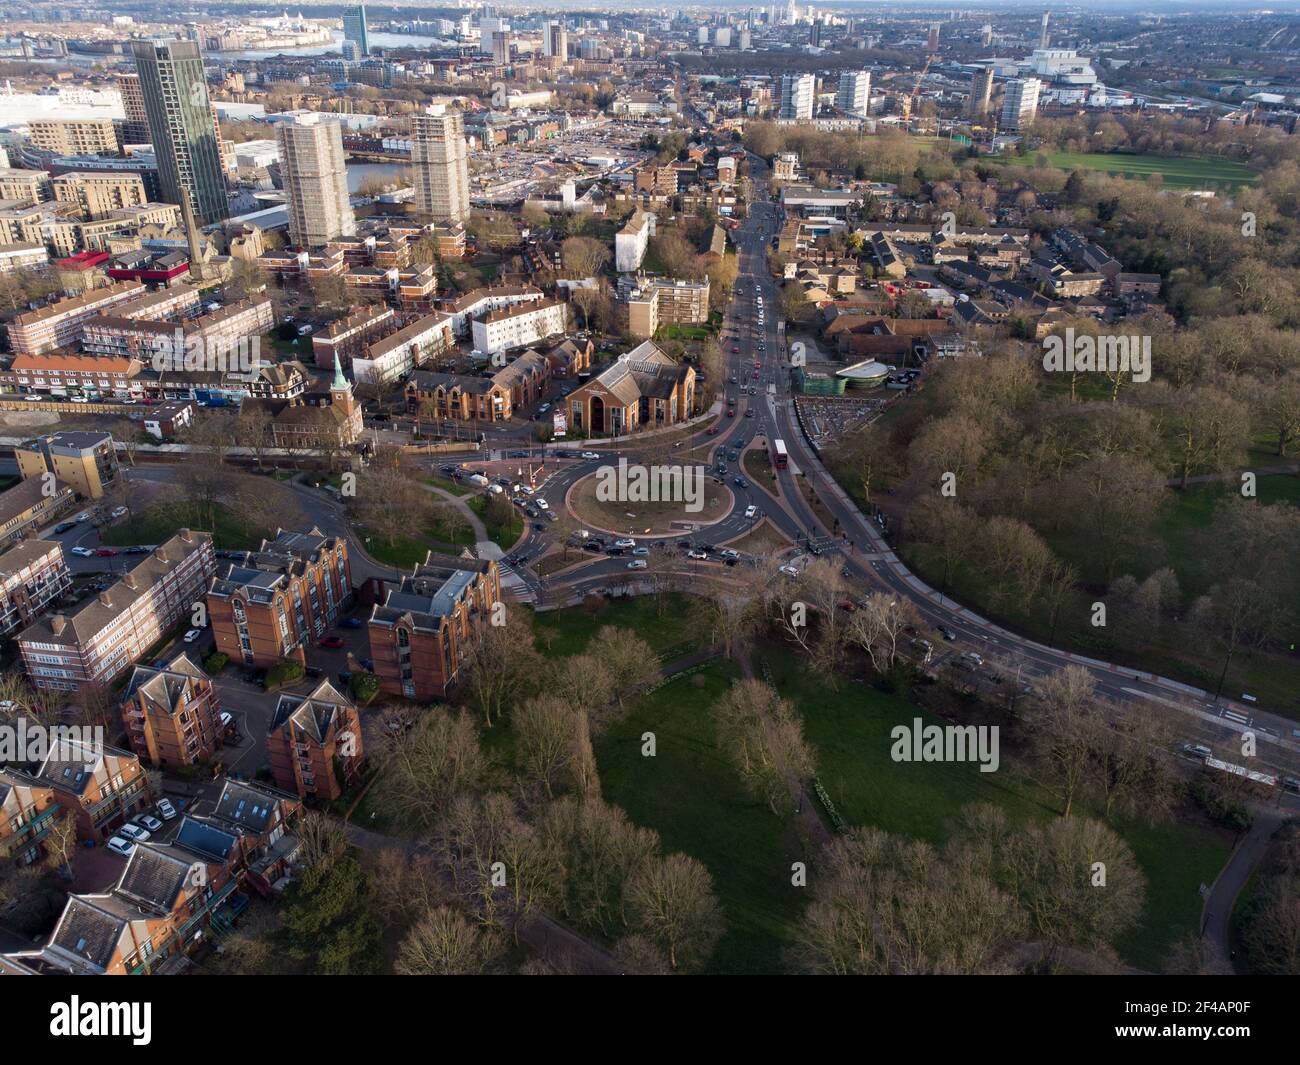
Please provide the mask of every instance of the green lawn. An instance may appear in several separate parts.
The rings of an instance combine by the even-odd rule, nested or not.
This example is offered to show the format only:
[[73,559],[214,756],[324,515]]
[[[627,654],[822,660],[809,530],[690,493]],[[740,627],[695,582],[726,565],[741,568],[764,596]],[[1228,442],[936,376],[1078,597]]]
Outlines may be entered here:
[[472,494],[477,491],[476,487],[463,485],[450,479],[435,474],[424,477],[425,483],[459,497],[464,497]]
[[[711,972],[734,974],[781,973],[781,953],[807,893],[791,885],[791,863],[810,859],[790,829],[764,805],[747,798],[732,767],[717,748],[710,707],[725,691],[735,671],[730,664],[716,661],[699,673],[673,682],[640,700],[630,716],[597,739],[596,753],[606,800],[623,808],[635,823],[657,830],[666,852],[682,851],[702,862],[710,871],[726,916],[727,930],[708,966]],[[645,732],[655,734],[656,756],[644,757],[641,752]]]
[[676,657],[699,648],[690,641],[688,614],[691,604],[685,597],[673,595],[668,598],[664,611],[658,609],[656,597],[646,596],[606,600],[600,597],[593,599],[600,607],[592,612],[582,607],[558,611],[539,612],[535,615],[534,630],[537,635],[536,644],[548,657],[558,657],[582,653],[597,631],[607,624],[635,630],[658,654]]
[[155,503],[129,516],[126,520],[100,529],[100,542],[112,546],[131,546],[145,544],[160,544],[172,536],[182,527],[213,533],[214,548],[246,550],[256,546],[261,539],[275,536],[275,529],[263,528],[246,521],[221,503],[213,504],[215,520],[210,523],[200,519],[195,506],[183,501]]
[[379,562],[400,568],[409,568],[424,561],[430,549],[429,545],[410,537],[402,537],[390,544],[382,540],[372,539],[366,546],[368,553]]
[[[848,821],[938,843],[946,839],[952,821],[965,804],[988,801],[1001,807],[1013,821],[1046,820],[1057,815],[1052,797],[1005,761],[996,773],[981,773],[975,764],[927,763],[894,763],[890,757],[890,729],[920,716],[928,722],[937,721],[902,699],[860,684],[846,684],[834,692],[787,653],[768,655],[776,687],[801,710],[807,738],[816,749],[820,779],[840,814]],[[1226,839],[1209,830],[1176,821],[1152,825],[1117,818],[1110,824],[1129,844],[1148,879],[1147,915],[1143,925],[1119,945],[1128,963],[1150,969],[1158,968],[1176,940],[1199,927],[1201,907],[1198,885],[1212,882],[1232,849]]]
[[1254,183],[1258,177],[1257,172],[1246,165],[1230,160],[1208,157],[1168,157],[1151,154],[1118,152],[1086,153],[1052,151],[1032,152],[1022,157],[994,157],[992,161],[1012,166],[1033,166],[1039,153],[1046,155],[1052,166],[1067,170],[1096,170],[1142,180],[1159,173],[1167,186],[1192,188],[1217,187],[1233,188]]
[[489,539],[504,549],[509,549],[519,540],[524,528],[523,516],[515,507],[510,506],[504,520],[493,520],[493,508],[489,507],[489,497],[485,495],[478,495],[468,501],[469,508],[483,521]]

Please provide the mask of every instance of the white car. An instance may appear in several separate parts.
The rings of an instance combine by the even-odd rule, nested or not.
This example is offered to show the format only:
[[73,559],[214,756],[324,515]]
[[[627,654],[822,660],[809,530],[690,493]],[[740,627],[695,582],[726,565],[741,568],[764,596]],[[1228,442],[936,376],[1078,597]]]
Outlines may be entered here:
[[615,541],[614,546],[621,548],[636,548],[636,540],[629,538],[623,538]]
[[135,823],[141,827],[152,833],[159,831],[163,827],[163,823],[159,819],[147,814],[141,814],[135,819]]
[[90,515],[88,511],[83,511],[76,515],[72,520],[78,523],[84,523],[90,519]]
[[128,823],[121,826],[117,834],[137,843],[148,841],[151,837],[151,833],[147,830],[135,824]]
[[590,451],[585,451],[580,455],[584,459],[594,460],[600,458],[600,454]]
[[222,711],[219,717],[219,721],[220,725],[223,730],[227,729],[232,725],[234,720],[232,715],[228,712]]
[[647,562],[642,559],[637,559],[627,564],[627,569],[632,570],[647,569]]
[[780,572],[790,577],[798,577],[799,573],[798,569],[792,565],[780,566]]
[[116,506],[111,512],[111,516],[114,518],[119,518],[125,516],[128,512],[128,508],[125,506]]
[[73,554],[79,557],[94,557],[94,551],[84,547],[78,546],[71,549]]
[[745,509],[744,515],[746,519],[753,519],[758,515],[757,506],[751,505]]
[[191,629],[186,632],[183,638],[183,641],[188,644],[196,641],[202,634],[202,630],[198,629]]
[[544,498],[539,497],[535,499],[535,504],[539,509],[544,511],[549,509],[549,505]]
[[698,560],[708,560],[708,554],[702,550],[692,549],[687,552],[687,558]]
[[114,835],[107,843],[107,848],[117,854],[123,857],[130,857],[135,848],[135,843],[121,836]]
[[164,798],[159,800],[156,806],[157,811],[163,819],[169,821],[173,819],[177,816],[177,812],[170,800]]

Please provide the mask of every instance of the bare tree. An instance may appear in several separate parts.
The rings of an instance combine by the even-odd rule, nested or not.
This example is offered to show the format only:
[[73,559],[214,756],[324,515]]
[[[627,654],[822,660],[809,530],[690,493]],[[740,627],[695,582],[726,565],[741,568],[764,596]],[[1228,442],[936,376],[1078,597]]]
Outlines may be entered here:
[[803,782],[815,772],[815,756],[803,736],[802,722],[793,705],[779,696],[771,687],[761,680],[751,679],[735,683],[713,708],[719,746],[736,768],[746,792],[765,802],[774,815],[783,818],[793,817],[798,812]]
[[480,975],[491,971],[500,959],[502,948],[499,938],[449,906],[443,905],[432,909],[414,925],[399,946],[394,966],[398,975]]
[[646,860],[629,879],[626,894],[630,923],[666,952],[673,972],[688,972],[702,967],[711,955],[724,930],[722,911],[713,889],[712,879],[707,869],[695,859],[682,854],[672,854],[665,858]]
[[480,746],[477,731],[467,714],[439,711],[425,712],[413,728],[397,739],[386,742],[387,768],[379,786],[390,809],[406,823],[425,833],[432,829],[438,818],[455,796],[478,789],[486,779],[487,763]]

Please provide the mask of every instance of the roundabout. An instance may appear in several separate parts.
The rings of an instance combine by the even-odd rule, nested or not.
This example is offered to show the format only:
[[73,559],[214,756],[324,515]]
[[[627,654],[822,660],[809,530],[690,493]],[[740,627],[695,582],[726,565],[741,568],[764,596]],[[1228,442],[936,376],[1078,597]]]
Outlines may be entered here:
[[687,476],[685,485],[680,479],[664,479],[660,485],[648,487],[632,479],[624,479],[615,486],[613,476],[598,469],[585,474],[569,488],[565,500],[566,509],[574,518],[593,531],[649,537],[670,537],[714,525],[728,517],[736,506],[732,490],[699,467],[698,479]]

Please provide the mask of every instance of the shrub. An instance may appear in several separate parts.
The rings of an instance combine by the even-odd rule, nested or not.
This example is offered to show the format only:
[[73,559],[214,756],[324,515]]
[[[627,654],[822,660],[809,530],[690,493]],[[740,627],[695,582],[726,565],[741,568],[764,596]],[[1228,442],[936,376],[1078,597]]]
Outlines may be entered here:
[[217,651],[208,656],[203,663],[205,671],[210,675],[214,676],[220,673],[225,669],[229,662],[229,656],[222,652]]
[[357,672],[351,677],[349,685],[351,697],[358,703],[364,704],[372,700],[379,690],[381,680],[374,673],[364,672]]
[[268,690],[288,684],[300,679],[304,676],[305,669],[302,663],[291,659],[283,659],[268,669],[265,684]]

